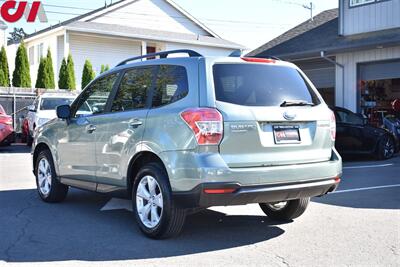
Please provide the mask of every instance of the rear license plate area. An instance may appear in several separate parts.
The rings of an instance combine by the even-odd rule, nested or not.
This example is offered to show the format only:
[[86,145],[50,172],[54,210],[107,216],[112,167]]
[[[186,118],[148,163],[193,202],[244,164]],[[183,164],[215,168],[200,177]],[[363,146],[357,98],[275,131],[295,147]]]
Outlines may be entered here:
[[300,126],[294,125],[274,125],[273,127],[273,131],[275,144],[296,144],[301,142],[300,133],[299,128],[300,130]]

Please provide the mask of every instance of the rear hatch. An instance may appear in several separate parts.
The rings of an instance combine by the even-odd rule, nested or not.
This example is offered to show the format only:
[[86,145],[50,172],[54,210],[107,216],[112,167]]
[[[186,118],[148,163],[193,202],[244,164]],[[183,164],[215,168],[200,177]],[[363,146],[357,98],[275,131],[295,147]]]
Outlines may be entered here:
[[224,136],[220,146],[220,153],[229,167],[251,167],[274,166],[329,161],[334,143],[331,133],[335,123],[331,120],[332,113],[324,103],[319,98],[301,72],[289,64],[269,62],[271,63],[242,63],[238,64],[228,63],[221,63],[213,65],[213,71],[216,100],[216,106],[223,116],[224,122]]

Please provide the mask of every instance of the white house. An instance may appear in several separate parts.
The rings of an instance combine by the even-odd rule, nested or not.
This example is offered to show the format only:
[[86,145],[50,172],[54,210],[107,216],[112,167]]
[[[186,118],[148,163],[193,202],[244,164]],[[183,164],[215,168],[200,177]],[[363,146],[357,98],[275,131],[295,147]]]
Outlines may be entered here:
[[[126,58],[164,50],[183,49],[193,49],[204,55],[227,55],[236,50],[245,48],[238,44],[222,39],[218,35],[201,23],[171,0],[122,0],[120,1],[37,32],[30,35],[25,38],[29,58],[32,82],[33,87],[35,84],[40,58],[46,54],[49,47],[53,57],[53,64],[57,81],[62,59],[71,53],[74,59],[77,88],[80,89],[81,76],[85,60],[89,59],[98,74],[102,64],[108,64],[112,67]],[[8,53],[11,73],[14,68],[15,54],[18,44],[8,45]]]

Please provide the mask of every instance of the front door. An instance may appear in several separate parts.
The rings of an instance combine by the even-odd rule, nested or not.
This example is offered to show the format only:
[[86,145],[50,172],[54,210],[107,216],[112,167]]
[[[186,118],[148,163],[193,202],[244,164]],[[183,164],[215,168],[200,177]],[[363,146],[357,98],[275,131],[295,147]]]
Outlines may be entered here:
[[108,100],[113,88],[114,83],[117,79],[118,74],[110,74],[110,75],[100,79],[91,84],[77,99],[71,106],[71,118],[69,122],[65,122],[65,128],[60,131],[61,135],[58,136],[59,171],[62,178],[89,182],[88,185],[93,185],[94,188],[87,188],[95,190],[97,164],[96,159],[96,138],[99,125],[104,122],[108,107]]
[[139,150],[143,136],[146,123],[146,119],[149,109],[149,101],[148,96],[153,84],[155,67],[149,66],[127,70],[123,75],[117,92],[112,104],[110,113],[106,115],[108,123],[101,126],[101,136],[99,132],[97,140],[97,159],[100,167],[96,173],[99,185],[99,191],[102,188],[108,189],[103,185],[109,185],[122,187],[126,186],[124,178],[126,175],[127,165],[131,156],[135,154],[135,151]]

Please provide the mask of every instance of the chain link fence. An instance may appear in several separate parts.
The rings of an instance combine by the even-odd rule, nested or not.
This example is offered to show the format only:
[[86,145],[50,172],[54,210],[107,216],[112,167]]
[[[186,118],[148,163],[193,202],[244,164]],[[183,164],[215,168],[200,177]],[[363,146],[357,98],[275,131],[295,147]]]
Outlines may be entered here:
[[14,129],[16,133],[21,133],[23,120],[26,118],[28,111],[27,106],[32,105],[36,97],[44,93],[65,93],[71,91],[63,90],[50,90],[30,88],[1,87],[0,88],[0,105],[2,105],[8,115],[11,115],[13,118],[13,123]]

